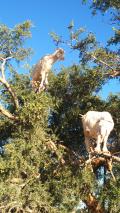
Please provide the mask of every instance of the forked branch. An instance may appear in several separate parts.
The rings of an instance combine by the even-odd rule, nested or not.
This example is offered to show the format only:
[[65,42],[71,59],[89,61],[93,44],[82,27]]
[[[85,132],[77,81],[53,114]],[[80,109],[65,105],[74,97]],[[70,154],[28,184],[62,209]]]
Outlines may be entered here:
[[[11,56],[6,58],[0,57],[0,61],[2,61],[1,64],[0,68],[1,72],[0,81],[4,86],[7,90],[11,96],[14,103],[15,108],[17,109],[19,108],[19,104],[18,99],[15,93],[8,82],[7,81],[5,77],[5,67],[7,60],[11,59],[13,57]],[[0,112],[7,117],[13,120],[17,119],[16,118],[15,116],[11,114],[8,110],[4,109],[1,105],[0,108]]]

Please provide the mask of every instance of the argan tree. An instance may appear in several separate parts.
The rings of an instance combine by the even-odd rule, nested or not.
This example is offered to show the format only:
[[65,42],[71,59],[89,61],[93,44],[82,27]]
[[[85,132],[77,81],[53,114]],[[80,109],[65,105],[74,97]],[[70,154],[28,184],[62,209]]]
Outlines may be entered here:
[[[97,46],[95,36],[87,33],[80,44],[82,49],[78,49],[77,43],[69,43],[71,48],[79,50],[81,64],[70,66],[72,67],[62,68],[58,76],[51,72],[49,76],[49,86],[46,91],[36,94],[32,89],[30,81],[30,73],[26,74],[19,74],[18,67],[14,64],[20,63],[29,56],[31,49],[26,49],[24,46],[26,38],[30,37],[30,31],[31,23],[27,21],[10,29],[6,25],[1,25],[0,37],[1,47],[0,51],[1,79],[0,93],[1,97],[0,132],[1,136],[0,141],[1,145],[0,168],[0,212],[11,213],[15,212],[36,213],[41,212],[50,213],[59,212],[63,213],[72,212],[113,212],[117,213],[120,209],[119,202],[120,191],[119,186],[120,181],[119,174],[120,169],[119,162],[119,156],[115,155],[116,150],[119,139],[118,131],[119,127],[118,115],[120,103],[118,96],[111,96],[108,101],[101,100],[97,93],[108,78],[105,74],[109,71],[108,68],[99,73],[99,66],[91,67],[88,62],[92,53],[96,58],[96,52],[90,52]],[[89,110],[107,110],[111,112],[115,121],[115,131],[110,135],[109,148],[112,154],[108,156],[96,156],[90,163],[84,144],[84,139],[81,120],[79,113],[83,114]],[[101,170],[99,171],[102,165],[106,170],[102,176],[104,179],[104,184],[100,185],[100,181]],[[73,26],[69,26],[70,35],[73,36]],[[116,181],[113,180],[112,173],[114,174]],[[115,163],[110,163],[111,157]],[[80,29],[76,34],[82,33]],[[87,49],[90,55],[86,54]]]

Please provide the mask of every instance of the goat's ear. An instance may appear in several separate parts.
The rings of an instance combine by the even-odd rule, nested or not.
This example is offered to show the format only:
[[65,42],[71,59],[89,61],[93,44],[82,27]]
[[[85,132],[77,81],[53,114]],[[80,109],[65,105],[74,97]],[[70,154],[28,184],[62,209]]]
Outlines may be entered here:
[[55,52],[56,51],[64,52],[65,51],[61,48],[56,48]]
[[54,51],[57,53],[61,53],[61,49],[59,48],[58,48]]
[[61,48],[60,47],[59,52],[62,56],[63,55],[65,54],[65,51]]

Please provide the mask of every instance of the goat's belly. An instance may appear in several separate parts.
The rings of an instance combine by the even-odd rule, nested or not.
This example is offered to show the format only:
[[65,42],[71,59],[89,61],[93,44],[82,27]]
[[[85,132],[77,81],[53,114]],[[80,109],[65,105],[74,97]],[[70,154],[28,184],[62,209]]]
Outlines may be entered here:
[[99,128],[102,135],[105,136],[107,134],[111,134],[109,133],[113,130],[114,126],[114,123],[110,121],[101,120],[99,123]]
[[98,129],[99,128],[95,126],[92,128],[86,127],[84,130],[85,135],[88,137],[90,137],[96,139],[99,131]]

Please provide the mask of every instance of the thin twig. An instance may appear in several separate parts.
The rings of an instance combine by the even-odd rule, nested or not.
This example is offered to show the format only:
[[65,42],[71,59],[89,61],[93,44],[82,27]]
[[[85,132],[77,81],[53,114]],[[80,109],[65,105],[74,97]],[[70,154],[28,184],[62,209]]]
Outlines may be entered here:
[[91,55],[92,57],[93,58],[99,62],[105,65],[111,69],[113,70],[115,69],[108,64],[100,59],[99,59],[94,55],[93,54]]

